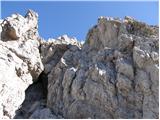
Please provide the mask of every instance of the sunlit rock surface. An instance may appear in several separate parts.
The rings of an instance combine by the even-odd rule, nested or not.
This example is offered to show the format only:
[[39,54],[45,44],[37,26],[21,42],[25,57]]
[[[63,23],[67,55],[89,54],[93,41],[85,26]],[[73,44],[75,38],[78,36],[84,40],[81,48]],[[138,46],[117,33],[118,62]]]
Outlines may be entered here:
[[123,19],[107,17],[99,17],[97,24],[90,29],[86,37],[85,43],[83,45],[74,38],[71,38],[66,35],[61,36],[55,39],[44,40],[38,35],[37,24],[38,14],[31,10],[30,9],[25,17],[15,14],[1,22],[0,61],[0,96],[1,94],[0,103],[0,118],[42,118],[40,119],[49,118],[102,118],[149,118],[159,118],[159,113],[158,109],[159,103],[159,80],[158,76],[159,72],[159,38],[158,34],[159,28],[158,26],[151,26],[127,16]]
[[[44,69],[43,65],[41,61],[39,50],[38,48],[40,44],[39,45],[37,30],[37,22],[38,18],[37,13],[34,12],[30,10],[26,15],[26,17],[24,17],[18,14],[14,14],[10,17],[6,18],[1,24],[2,32],[1,30],[0,51],[0,104],[0,118],[12,118],[14,117],[16,113],[15,112],[21,105],[25,98],[25,91],[28,87],[31,84],[35,81],[36,81],[38,77],[43,70]],[[33,34],[28,34],[31,33]]]

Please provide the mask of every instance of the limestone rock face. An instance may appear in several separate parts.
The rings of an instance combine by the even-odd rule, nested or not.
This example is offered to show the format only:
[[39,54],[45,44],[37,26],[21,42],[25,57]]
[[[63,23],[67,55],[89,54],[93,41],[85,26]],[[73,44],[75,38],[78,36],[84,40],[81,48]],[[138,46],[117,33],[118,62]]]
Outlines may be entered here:
[[15,14],[2,21],[1,28],[2,26],[0,45],[0,99],[0,118],[12,118],[16,115],[15,111],[20,107],[25,98],[25,91],[28,87],[31,84],[35,81],[36,81],[38,77],[43,70],[44,68],[42,63],[41,60],[38,47],[40,46],[38,39],[34,39],[39,37],[35,34],[30,35],[29,33],[32,33],[37,30],[36,25],[37,27],[37,15],[34,11],[29,11],[24,19],[21,15]]
[[[145,24],[137,21],[132,18],[127,17],[123,20],[111,18],[100,17],[98,20],[98,24],[89,30],[85,44],[81,47],[75,47],[72,43],[71,47],[65,48],[59,56],[52,52],[50,58],[53,58],[47,63],[46,72],[48,75],[48,87],[47,106],[53,110],[57,114],[61,114],[65,118],[158,118],[159,113],[158,112],[158,75],[159,68],[158,67],[158,35],[152,28]],[[57,51],[57,48],[51,47],[53,51]],[[48,48],[48,53],[50,53],[51,49]],[[53,59],[58,57],[58,60]]]
[[0,52],[0,96],[0,118],[29,118],[34,119],[38,118],[42,119],[63,118],[114,118],[159,118],[158,105],[159,107],[159,80],[158,76],[159,72],[159,39],[158,33],[159,27],[151,26],[127,16],[123,19],[106,17],[100,17],[97,24],[90,29],[87,35],[85,43],[83,45],[74,38],[71,38],[66,35],[60,36],[59,38],[55,39],[44,40],[38,36],[37,27],[38,14],[31,10],[30,9],[25,17],[15,14],[1,22],[0,31],[1,31]]

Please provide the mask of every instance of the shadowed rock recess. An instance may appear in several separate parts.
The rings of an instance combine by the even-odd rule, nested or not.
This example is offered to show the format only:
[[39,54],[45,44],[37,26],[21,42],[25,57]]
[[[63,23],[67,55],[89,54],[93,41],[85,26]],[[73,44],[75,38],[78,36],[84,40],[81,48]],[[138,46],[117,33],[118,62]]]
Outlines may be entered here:
[[122,20],[117,18],[105,17],[100,17],[97,24],[90,29],[87,35],[85,43],[83,45],[75,39],[77,38],[69,38],[66,34],[56,39],[43,40],[38,33],[38,14],[31,10],[29,10],[25,17],[18,14],[14,14],[0,21],[0,30],[1,34],[0,47],[0,119],[9,118],[38,118],[90,118],[155,118],[159,118],[159,64],[159,38],[158,34],[159,28],[158,26],[151,26],[127,16]]

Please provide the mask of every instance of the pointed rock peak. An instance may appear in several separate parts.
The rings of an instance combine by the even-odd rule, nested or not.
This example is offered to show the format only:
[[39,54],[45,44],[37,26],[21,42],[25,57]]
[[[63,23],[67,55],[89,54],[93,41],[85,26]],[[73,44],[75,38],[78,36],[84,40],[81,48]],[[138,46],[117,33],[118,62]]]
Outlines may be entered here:
[[63,40],[66,40],[71,39],[65,34],[57,38]]
[[34,11],[30,9],[29,9],[26,15],[25,14],[26,19],[28,16],[28,18],[32,18],[33,17],[38,18],[38,14]]
[[4,20],[3,21],[1,27],[2,25],[2,31],[1,36],[3,41],[16,40],[20,40],[35,39],[38,33],[37,29],[38,27],[38,14],[35,12],[31,10],[29,10],[24,18],[23,16],[22,16],[18,14],[12,14],[11,17],[9,17]]
[[74,37],[69,37],[69,36],[65,34],[57,38],[58,42],[57,40],[58,43],[67,44],[76,45],[80,47],[82,46],[80,42]]
[[38,14],[34,11],[30,9],[29,9],[25,16],[27,23],[28,21],[29,26],[35,28],[33,27],[38,28]]
[[76,41],[78,40],[74,37],[70,37],[66,34],[63,35],[58,37],[57,39],[59,40],[69,42]]

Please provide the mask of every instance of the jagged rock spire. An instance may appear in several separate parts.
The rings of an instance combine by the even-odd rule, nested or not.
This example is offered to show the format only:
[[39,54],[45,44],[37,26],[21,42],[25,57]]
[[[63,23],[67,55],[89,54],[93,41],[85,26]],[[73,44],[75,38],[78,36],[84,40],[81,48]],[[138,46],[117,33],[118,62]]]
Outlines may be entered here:
[[2,21],[4,22],[0,23],[2,24],[2,32],[1,36],[2,40],[14,40],[31,38],[34,39],[34,38],[37,34],[38,22],[38,14],[35,12],[31,10],[29,10],[26,15],[25,17],[24,17],[19,14],[14,14],[10,17],[8,17]]

